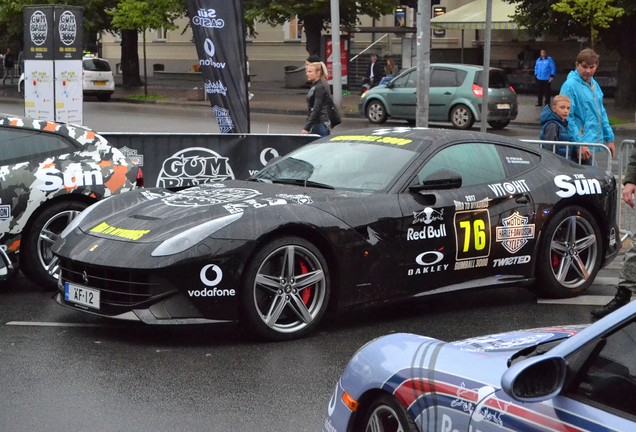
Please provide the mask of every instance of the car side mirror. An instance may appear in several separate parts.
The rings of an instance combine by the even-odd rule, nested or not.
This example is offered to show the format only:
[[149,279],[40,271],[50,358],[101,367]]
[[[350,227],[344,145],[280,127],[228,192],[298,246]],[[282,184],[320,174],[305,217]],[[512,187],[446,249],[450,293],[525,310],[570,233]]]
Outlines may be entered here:
[[457,189],[461,187],[463,181],[461,175],[453,171],[445,169],[441,169],[428,176],[421,184],[411,186],[410,190],[416,192],[423,190]]
[[13,266],[6,253],[3,249],[0,249],[0,281],[8,279],[10,277],[14,270]]
[[505,372],[502,378],[502,388],[505,393],[517,401],[526,403],[541,402],[552,398],[561,392],[565,381],[567,367],[565,360],[561,357],[553,356],[551,357],[536,357],[527,359],[513,365]]

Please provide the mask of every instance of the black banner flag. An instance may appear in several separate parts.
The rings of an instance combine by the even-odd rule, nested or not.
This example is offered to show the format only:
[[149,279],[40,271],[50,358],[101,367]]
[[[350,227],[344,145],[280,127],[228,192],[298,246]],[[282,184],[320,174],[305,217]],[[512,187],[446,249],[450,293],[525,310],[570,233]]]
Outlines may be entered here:
[[250,128],[245,43],[245,28],[242,16],[242,0],[187,0],[187,7],[207,96],[211,104],[212,111],[221,133],[250,133]]

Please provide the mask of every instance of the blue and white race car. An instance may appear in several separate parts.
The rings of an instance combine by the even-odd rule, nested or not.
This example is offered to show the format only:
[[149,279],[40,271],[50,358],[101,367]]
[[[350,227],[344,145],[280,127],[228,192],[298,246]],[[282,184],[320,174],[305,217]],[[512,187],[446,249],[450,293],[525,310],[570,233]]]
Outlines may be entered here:
[[401,431],[478,432],[501,431],[636,431],[636,301],[591,325],[560,326],[503,333],[447,343],[439,340],[411,334],[395,334],[377,339],[362,347],[353,357],[345,369],[330,400],[323,431]]

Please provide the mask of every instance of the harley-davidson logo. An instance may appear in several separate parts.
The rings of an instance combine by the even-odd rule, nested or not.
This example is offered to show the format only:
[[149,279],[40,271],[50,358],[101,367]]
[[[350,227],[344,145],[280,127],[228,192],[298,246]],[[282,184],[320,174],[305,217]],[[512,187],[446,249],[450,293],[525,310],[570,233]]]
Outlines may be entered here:
[[496,228],[496,241],[502,243],[502,246],[508,251],[513,254],[519,251],[522,247],[526,245],[529,239],[533,239],[535,235],[535,224],[528,224],[528,217],[521,216],[518,211],[508,217],[502,219],[502,226]]

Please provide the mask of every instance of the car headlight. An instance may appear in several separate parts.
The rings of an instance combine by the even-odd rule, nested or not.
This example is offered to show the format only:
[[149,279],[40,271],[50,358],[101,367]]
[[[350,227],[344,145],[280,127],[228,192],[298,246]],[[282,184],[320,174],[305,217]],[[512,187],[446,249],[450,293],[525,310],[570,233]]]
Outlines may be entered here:
[[227,226],[242,217],[243,213],[237,213],[209,221],[195,227],[189,229],[173,237],[164,241],[152,251],[151,256],[155,257],[173,255],[184,251],[197,244],[217,231]]
[[88,207],[69,223],[59,236],[60,238],[64,238],[70,234],[74,229],[78,227],[81,222],[92,212],[106,201],[112,197],[107,197],[95,203]]

